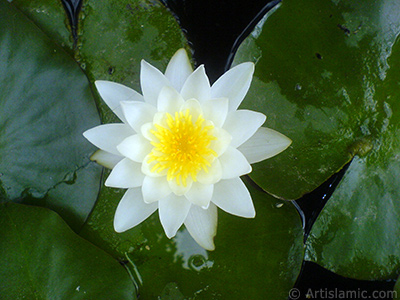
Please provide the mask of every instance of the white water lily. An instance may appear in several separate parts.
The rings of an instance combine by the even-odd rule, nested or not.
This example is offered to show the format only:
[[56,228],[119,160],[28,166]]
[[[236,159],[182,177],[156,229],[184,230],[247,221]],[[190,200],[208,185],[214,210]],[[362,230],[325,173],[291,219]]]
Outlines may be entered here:
[[213,251],[217,225],[217,206],[230,214],[253,219],[255,211],[250,194],[240,177],[251,172],[251,164],[271,157],[285,150],[292,142],[287,137],[273,130],[261,126],[266,119],[264,114],[248,110],[237,110],[250,86],[254,70],[254,64],[249,62],[241,64],[224,73],[211,87],[203,65],[193,71],[185,50],[180,48],[171,59],[164,74],[143,60],[141,64],[140,80],[142,95],[127,87],[117,83],[106,81],[95,81],[96,86],[102,98],[123,123],[101,125],[86,131],[84,135],[89,141],[100,149],[91,158],[99,163],[112,170],[104,185],[111,187],[128,189],[118,205],[114,220],[114,227],[117,232],[123,232],[139,224],[158,209],[161,223],[168,238],[173,238],[183,223],[196,242],[206,249]]

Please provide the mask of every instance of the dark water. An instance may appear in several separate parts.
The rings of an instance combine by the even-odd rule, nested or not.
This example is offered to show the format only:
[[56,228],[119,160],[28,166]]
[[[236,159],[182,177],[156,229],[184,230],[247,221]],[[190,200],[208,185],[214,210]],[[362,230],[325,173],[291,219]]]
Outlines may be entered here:
[[[204,63],[212,83],[229,68],[236,50],[244,38],[248,35],[264,14],[282,0],[268,1],[264,0],[162,0],[160,1],[171,10],[179,22],[194,50],[193,55],[197,65]],[[395,281],[365,281],[346,278],[335,274],[311,262],[304,262],[301,271],[294,288],[298,290],[302,296],[294,299],[307,299],[306,295],[308,291],[320,292],[320,295],[310,295],[312,299],[339,299],[340,295],[327,294],[335,289],[343,291],[353,291],[351,299],[372,299],[372,291],[392,291]],[[298,200],[293,202],[303,220],[304,242],[314,222],[345,173],[348,166],[345,166],[342,170],[335,174],[313,192]],[[69,16],[74,38],[76,38],[77,18],[81,4],[81,0],[61,0]],[[378,298],[382,299],[392,299],[390,298]]]
[[78,15],[81,8],[82,2],[82,0],[64,0],[60,1],[62,2],[64,8],[67,13],[69,20],[72,32],[73,39],[74,41],[74,48],[77,44],[77,40],[78,36],[77,34],[78,20]]

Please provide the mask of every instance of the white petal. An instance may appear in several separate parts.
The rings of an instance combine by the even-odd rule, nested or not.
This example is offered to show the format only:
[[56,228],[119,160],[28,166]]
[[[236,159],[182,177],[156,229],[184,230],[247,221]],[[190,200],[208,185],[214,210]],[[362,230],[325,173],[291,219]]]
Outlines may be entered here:
[[103,150],[98,150],[89,158],[93,161],[109,169],[110,169],[114,168],[116,164],[122,160],[123,158],[122,156],[113,154]]
[[197,206],[193,205],[191,207],[184,223],[188,231],[197,243],[201,246],[207,250],[214,250],[215,248],[214,242],[213,240],[217,232],[217,208],[212,202],[208,208],[209,209],[203,209]]
[[181,48],[174,55],[169,62],[165,72],[165,75],[169,80],[174,88],[178,91],[180,91],[184,83],[189,76],[193,71],[193,69],[190,62],[185,49]]
[[210,99],[210,95],[211,91],[208,77],[207,76],[203,65],[201,65],[188,77],[182,88],[181,93],[182,97],[186,100],[193,98],[198,100],[200,102]]
[[187,108],[192,116],[193,123],[194,122],[195,122],[199,116],[203,114],[202,108],[200,102],[195,99],[190,99],[186,101],[185,101],[180,110],[181,111],[185,113]]
[[127,157],[136,162],[141,163],[144,159],[151,151],[153,147],[150,142],[146,139],[140,134],[136,134],[131,136],[130,136],[123,140],[117,147],[119,153],[126,157]]
[[190,202],[186,198],[182,196],[177,196],[171,193],[169,196],[159,201],[159,215],[161,223],[168,238],[171,238],[175,236],[177,231],[181,226],[186,218],[188,213],[191,206]]
[[116,155],[120,155],[117,149],[117,145],[121,143],[124,139],[131,135],[136,134],[128,125],[120,123],[122,124],[106,124],[95,127],[88,130],[83,133],[84,137],[89,140],[92,144],[101,149]]
[[267,159],[276,155],[288,148],[292,142],[289,138],[282,134],[274,130],[264,127],[260,127],[253,136],[238,148],[245,156],[250,164],[255,163]]
[[249,163],[245,157],[241,152],[236,149],[232,147],[228,147],[224,154],[219,158],[222,168],[222,175],[221,179],[230,179],[244,175],[250,173],[252,169]]
[[222,155],[226,150],[231,143],[232,139],[232,137],[225,129],[219,128],[214,128],[214,129],[211,134],[217,139],[211,141],[210,146],[210,148],[216,152],[218,156]]
[[117,188],[132,188],[141,186],[143,182],[144,175],[141,171],[141,164],[134,162],[127,158],[125,158],[118,163],[112,170],[112,171],[105,182],[105,186]]
[[169,186],[173,193],[178,196],[181,196],[185,194],[191,189],[193,182],[192,178],[190,177],[189,176],[186,180],[186,186],[185,186],[182,184],[177,184],[176,180],[174,179],[168,181]]
[[149,141],[158,141],[158,140],[151,132],[151,130],[155,130],[155,126],[154,126],[153,122],[151,122],[143,124],[140,131],[143,137],[147,139]]
[[146,203],[150,203],[161,200],[167,196],[172,192],[165,177],[154,177],[146,176],[143,182],[142,190],[143,198]]
[[213,184],[221,180],[222,174],[222,168],[219,159],[215,159],[214,161],[208,169],[208,173],[203,170],[199,171],[197,175],[197,180],[198,182],[206,185],[211,184]]
[[205,208],[209,206],[213,193],[214,184],[207,184],[207,185],[196,182],[195,181],[192,185],[191,189],[185,194],[185,197],[192,203],[198,206]]
[[157,112],[156,107],[147,103],[143,102],[132,101],[130,102],[122,102],[121,105],[126,119],[128,123],[136,132],[140,132],[141,126],[144,124],[152,121],[154,116]]
[[146,204],[143,200],[140,188],[135,188],[131,189],[128,189],[119,203],[114,217],[114,228],[116,232],[123,232],[139,224],[150,216],[158,207],[157,203]]
[[225,211],[231,214],[247,218],[251,218],[255,217],[255,211],[253,203],[249,192],[244,184],[239,177],[234,179],[222,180],[214,185],[214,192],[212,202]]
[[161,90],[164,86],[171,86],[169,81],[159,70],[148,63],[142,59],[141,63],[141,67],[140,80],[142,92],[144,99],[146,103],[151,104],[155,106],[157,105],[157,99],[159,94]]
[[252,136],[261,126],[266,120],[266,116],[261,113],[256,112],[248,110],[237,110],[239,111],[230,112],[228,115],[223,128],[227,130],[231,134],[232,138],[231,146],[236,148],[242,144]]
[[154,126],[156,124],[161,126],[163,127],[166,128],[168,127],[167,121],[167,117],[165,113],[163,112],[157,112],[154,116],[153,120],[152,122]]
[[225,97],[229,99],[229,111],[233,111],[237,109],[241,103],[247,93],[251,83],[254,70],[254,64],[250,62],[246,62],[236,66],[225,73],[212,85],[211,90],[211,94],[212,98],[216,98]]
[[204,114],[204,118],[213,122],[216,127],[222,127],[224,123],[227,116],[228,110],[228,104],[229,102],[227,98],[220,98],[216,99],[206,100],[202,105],[203,112]]
[[167,86],[161,90],[157,102],[157,108],[159,112],[167,112],[173,115],[175,112],[179,111],[180,107],[183,105],[184,101],[182,97],[174,88]]
[[134,90],[121,84],[109,81],[98,80],[94,82],[101,97],[104,101],[117,116],[124,122],[126,121],[120,103],[122,101],[144,101],[143,96]]

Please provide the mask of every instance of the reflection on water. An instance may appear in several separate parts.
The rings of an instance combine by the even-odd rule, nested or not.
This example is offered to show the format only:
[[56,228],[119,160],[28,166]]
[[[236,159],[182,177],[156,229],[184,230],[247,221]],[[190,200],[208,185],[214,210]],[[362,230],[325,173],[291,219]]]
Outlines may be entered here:
[[205,268],[211,268],[215,262],[208,260],[208,252],[196,243],[189,233],[186,228],[177,233],[174,239],[176,246],[176,251],[174,255],[174,264],[181,260],[183,269],[199,271]]

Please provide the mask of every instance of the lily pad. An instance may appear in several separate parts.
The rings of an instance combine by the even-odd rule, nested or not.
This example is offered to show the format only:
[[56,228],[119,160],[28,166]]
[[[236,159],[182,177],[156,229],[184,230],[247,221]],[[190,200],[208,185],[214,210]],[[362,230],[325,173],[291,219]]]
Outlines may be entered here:
[[276,157],[256,165],[251,176],[269,193],[287,199],[295,199],[319,185],[329,176],[354,157],[347,172],[313,227],[307,242],[306,259],[315,262],[340,275],[360,279],[380,279],[397,278],[400,262],[400,138],[400,49],[398,39],[400,31],[400,2],[392,0],[380,1],[311,1],[307,6],[291,0],[285,2],[274,14],[261,22],[239,51],[237,60],[247,60],[252,57],[257,61],[255,81],[249,96],[245,100],[244,107],[259,108],[270,118],[268,126],[276,129],[293,139],[293,147]]
[[[177,22],[170,12],[156,0],[98,0],[96,1],[85,1],[82,7],[78,53],[77,57],[81,67],[85,70],[91,81],[98,80],[109,80],[124,84],[140,92],[139,76],[140,72],[140,61],[144,59],[159,69],[164,70],[169,60],[178,49],[184,47],[188,48],[186,40]],[[107,123],[116,120],[114,115],[102,101],[98,101],[102,122]]]
[[303,255],[303,237],[300,219],[292,203],[284,203],[258,190],[252,183],[246,182],[252,195],[257,213],[255,219],[244,219],[229,215],[219,210],[218,232],[215,240],[216,251],[208,252],[197,245],[185,228],[182,228],[172,240],[166,238],[158,217],[157,212],[141,224],[122,234],[114,232],[113,220],[116,207],[124,191],[103,187],[97,205],[81,234],[85,238],[104,249],[115,257],[127,263],[140,284],[139,289],[141,297],[148,299],[186,299],[190,298],[203,299],[242,299],[244,294],[250,299],[282,299],[286,298],[300,271]]
[[393,123],[388,126],[394,131],[382,132],[381,149],[363,158],[355,157],[343,179],[315,223],[311,231],[307,242],[306,259],[313,261],[338,274],[349,277],[360,279],[393,279],[397,278],[400,265],[400,193],[399,189],[400,183],[400,142],[397,138],[400,134],[400,127],[398,122],[400,105],[399,98],[397,104],[393,103]]
[[235,64],[248,60],[256,62],[255,78],[242,107],[261,111],[268,116],[266,126],[276,129],[293,140],[291,148],[271,159],[255,164],[251,177],[266,191],[280,198],[293,200],[313,190],[339,170],[356,155],[365,156],[369,151],[381,157],[379,164],[387,163],[390,155],[385,153],[386,146],[379,150],[383,131],[387,130],[389,136],[396,137],[396,129],[389,125],[398,120],[392,113],[399,94],[398,73],[390,70],[398,67],[398,60],[390,58],[399,46],[395,42],[400,31],[400,3],[395,0],[372,1],[352,0],[348,1],[314,0],[304,3],[292,0],[287,0],[272,14],[268,14],[244,41],[235,57]]
[[57,214],[47,209],[10,203],[0,204],[0,229],[2,233],[0,240],[0,252],[2,259],[2,268],[0,268],[0,293],[3,299],[113,299],[136,299],[135,286],[125,269],[110,256],[73,233]]
[[73,54],[73,47],[74,43],[70,29],[69,23],[61,0],[57,1],[47,0],[11,0],[12,4],[20,10],[30,19],[49,37],[55,42],[57,43],[70,53]]
[[28,203],[49,207],[61,214],[75,230],[84,223],[96,200],[98,192],[101,168],[88,160],[95,149],[81,136],[83,131],[100,123],[87,79],[76,64],[63,49],[55,44],[21,13],[6,1],[0,1],[0,8],[0,90],[0,184],[2,191],[1,200]]

